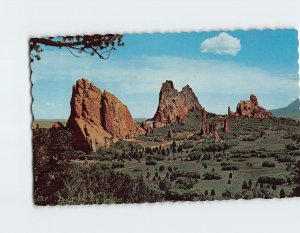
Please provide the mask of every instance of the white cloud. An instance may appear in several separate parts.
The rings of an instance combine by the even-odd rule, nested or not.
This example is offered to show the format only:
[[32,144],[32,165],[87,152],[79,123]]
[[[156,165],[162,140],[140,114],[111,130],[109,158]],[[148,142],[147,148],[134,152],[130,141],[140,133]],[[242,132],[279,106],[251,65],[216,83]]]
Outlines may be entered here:
[[55,105],[53,102],[46,102],[46,105],[52,107],[56,106]]
[[201,44],[201,52],[204,53],[212,53],[222,55],[229,55],[236,56],[240,50],[241,48],[240,40],[239,39],[232,36],[225,32],[223,32],[218,35],[214,37],[204,40]]

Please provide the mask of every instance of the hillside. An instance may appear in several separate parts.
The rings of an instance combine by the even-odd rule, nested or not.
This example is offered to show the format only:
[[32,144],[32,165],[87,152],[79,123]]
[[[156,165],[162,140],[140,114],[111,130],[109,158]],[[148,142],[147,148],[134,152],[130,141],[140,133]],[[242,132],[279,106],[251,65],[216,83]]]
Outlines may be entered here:
[[286,107],[281,108],[272,110],[270,110],[273,114],[274,116],[281,117],[288,117],[295,118],[299,119],[300,117],[300,109],[299,111],[300,105],[300,101],[298,97],[296,100],[291,103]]

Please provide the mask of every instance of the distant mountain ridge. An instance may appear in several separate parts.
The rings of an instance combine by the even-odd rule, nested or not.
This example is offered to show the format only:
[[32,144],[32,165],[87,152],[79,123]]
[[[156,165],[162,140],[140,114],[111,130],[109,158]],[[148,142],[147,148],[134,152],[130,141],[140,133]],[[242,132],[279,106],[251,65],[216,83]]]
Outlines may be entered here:
[[300,116],[300,101],[298,97],[296,100],[291,103],[286,107],[284,107],[277,109],[270,110],[273,114],[274,116],[281,117],[292,117],[299,118]]

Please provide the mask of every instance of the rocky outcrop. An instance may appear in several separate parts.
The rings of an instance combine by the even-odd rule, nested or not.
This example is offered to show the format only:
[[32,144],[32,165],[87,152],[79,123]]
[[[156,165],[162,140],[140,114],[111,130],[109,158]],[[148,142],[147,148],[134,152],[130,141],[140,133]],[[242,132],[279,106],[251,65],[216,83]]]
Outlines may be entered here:
[[51,127],[51,129],[56,129],[54,130],[61,129],[65,129],[65,126],[60,122],[55,122]]
[[145,131],[138,126],[138,125],[134,123],[132,118],[126,106],[122,104],[120,100],[119,100],[111,94],[107,92],[102,93],[100,89],[85,79],[79,79],[73,87],[72,96],[70,103],[71,111],[66,127],[74,132],[74,139],[73,144],[76,149],[87,151],[95,151],[102,146],[109,146],[110,142],[113,137],[126,138],[131,138]]
[[219,140],[219,136],[217,131],[215,130],[213,134],[214,140],[214,142],[218,142]]
[[241,101],[237,104],[236,113],[231,113],[232,116],[243,116],[249,118],[255,118],[260,119],[271,118],[273,117],[272,113],[268,111],[264,108],[259,106],[259,104],[256,96],[252,94],[250,96],[250,100],[242,101]]
[[154,128],[160,128],[172,123],[185,124],[185,119],[189,111],[200,110],[202,108],[196,96],[188,84],[180,90],[182,91],[178,91],[175,89],[172,81],[167,80],[162,86],[159,96],[159,102],[157,110],[153,118],[152,119]]
[[141,126],[146,132],[146,134],[154,132],[153,131],[153,121],[149,120],[145,121],[144,120],[141,124]]
[[206,112],[204,107],[202,110],[202,117],[201,130],[200,134],[203,135],[208,135],[210,131],[209,130],[209,124],[207,120],[207,117]]
[[126,139],[135,138],[136,136],[144,134],[145,130],[140,127],[139,125],[134,122],[130,113],[126,105],[125,105],[116,97],[110,93],[104,90],[101,100],[101,117],[102,127],[109,133],[114,137],[122,139]]
[[216,130],[217,128],[217,123],[215,122],[211,122],[209,125],[209,131],[212,132]]
[[223,132],[229,132],[230,131],[230,127],[228,118],[225,118],[224,121]]

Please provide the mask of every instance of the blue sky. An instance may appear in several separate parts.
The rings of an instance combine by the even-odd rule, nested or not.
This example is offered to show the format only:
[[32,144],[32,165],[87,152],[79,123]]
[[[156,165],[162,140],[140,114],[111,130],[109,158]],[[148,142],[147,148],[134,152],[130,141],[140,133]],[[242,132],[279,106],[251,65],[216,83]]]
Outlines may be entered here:
[[72,85],[79,79],[83,77],[89,79],[102,90],[108,90],[126,104],[134,117],[152,117],[156,110],[158,102],[158,96],[161,85],[165,80],[173,80],[175,87],[179,90],[188,83],[192,87],[202,105],[209,111],[217,113],[226,113],[228,105],[235,109],[237,102],[242,99],[248,99],[251,93],[256,94],[261,106],[271,109],[286,106],[299,96],[298,75],[298,36],[296,30],[238,30],[234,31],[227,31],[157,34],[124,34],[125,45],[118,48],[111,56],[109,60],[100,60],[96,57],[83,55],[79,58],[73,56],[65,49],[45,47],[41,54],[42,60],[32,63],[33,97],[33,114],[36,119],[63,119],[68,118],[70,111],[69,103],[71,96]]

